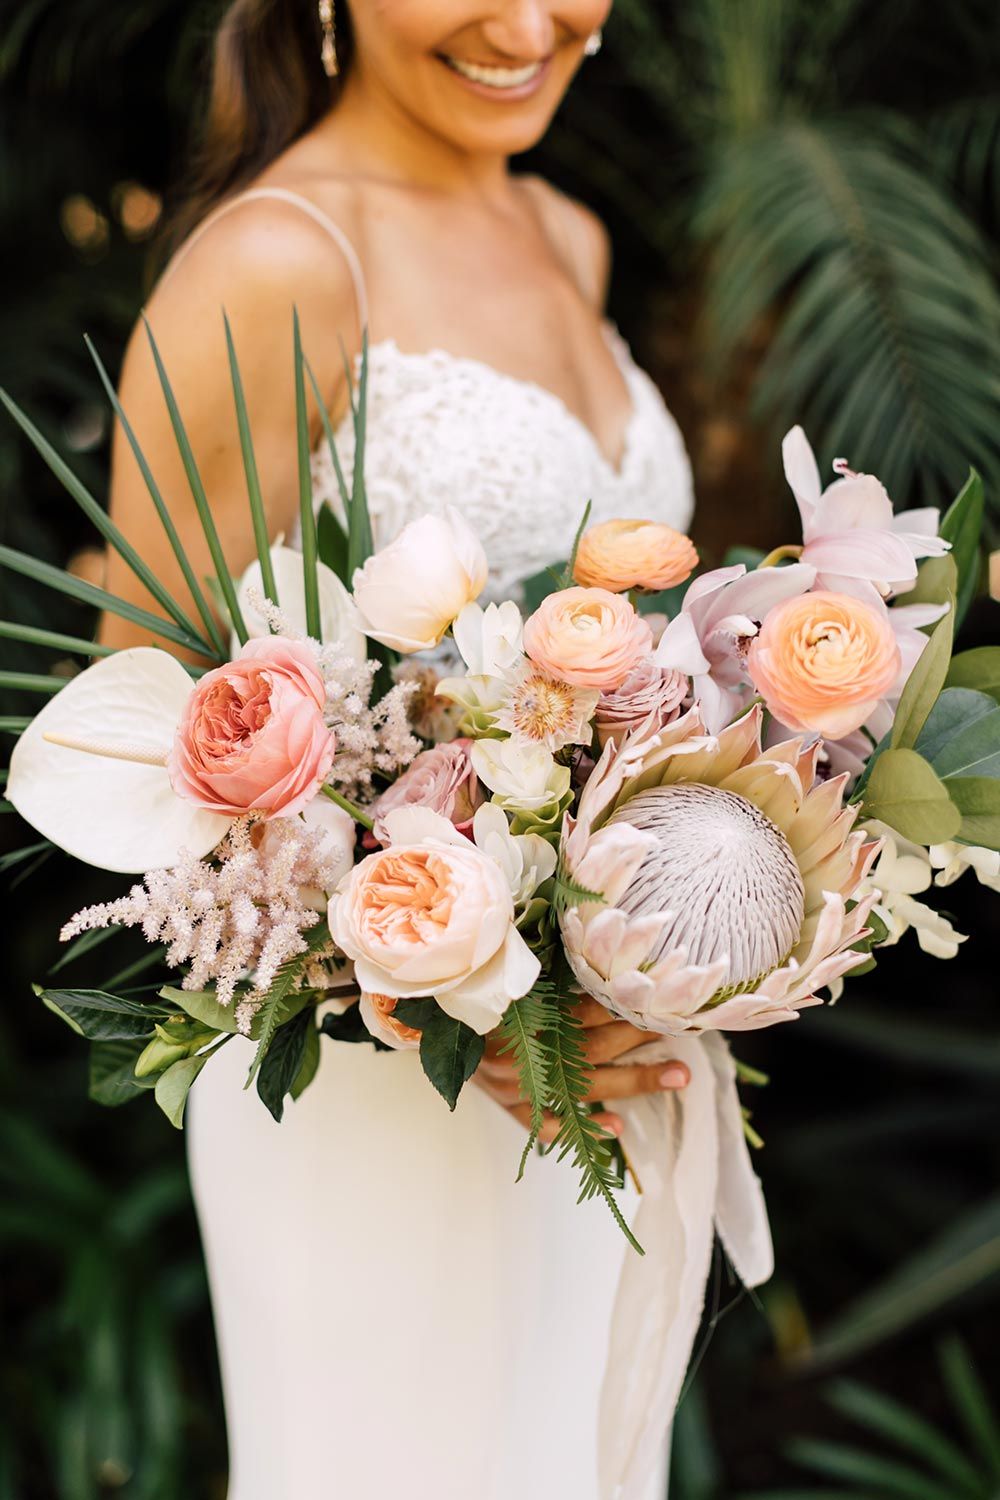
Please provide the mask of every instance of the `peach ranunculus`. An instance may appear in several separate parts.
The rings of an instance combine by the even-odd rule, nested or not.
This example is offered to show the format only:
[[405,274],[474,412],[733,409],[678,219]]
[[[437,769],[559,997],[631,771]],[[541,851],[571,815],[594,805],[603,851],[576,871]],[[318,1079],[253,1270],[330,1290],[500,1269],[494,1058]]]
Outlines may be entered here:
[[680,671],[660,667],[653,658],[642,659],[617,690],[601,695],[594,716],[594,725],[602,751],[610,739],[620,745],[628,732],[642,724],[649,734],[678,718],[690,689],[689,677]]
[[268,817],[294,816],[314,798],[332,766],[336,737],[324,722],[325,686],[311,649],[303,643],[279,637],[249,639],[236,659],[202,676],[187,700],[167,762],[171,785],[178,796],[212,811],[237,815],[253,811]]
[[372,555],[353,577],[353,594],[364,633],[405,655],[436,646],[466,605],[475,600],[486,585],[488,573],[487,560],[481,542],[458,510],[449,506],[440,515],[428,514],[405,526],[393,541]]
[[419,1048],[421,1037],[420,1030],[407,1025],[394,1017],[393,1013],[398,1002],[396,997],[366,991],[361,993],[359,1007],[362,1020],[369,1033],[387,1046],[397,1050],[413,1050]]
[[532,661],[558,679],[608,693],[621,685],[640,660],[652,651],[652,636],[649,627],[626,598],[601,588],[571,587],[549,595],[524,625],[523,638],[525,651]]
[[355,963],[355,975],[362,991],[397,998],[433,996],[444,1012],[482,1035],[496,1027],[511,1001],[529,992],[541,966],[515,927],[514,895],[502,865],[429,809],[410,806],[388,813],[386,823],[391,845],[366,857],[349,872],[330,901],[328,917],[333,942]]
[[887,612],[850,595],[818,591],[792,598],[770,610],[750,646],[747,661],[748,674],[770,710],[782,723],[795,730],[816,732],[831,740],[839,740],[864,724],[896,680],[900,670],[900,652]]
[[574,579],[580,586],[601,587],[618,593],[636,589],[660,591],[684,582],[692,573],[698,562],[698,553],[688,537],[668,526],[645,520],[614,519],[589,528],[581,539],[574,565]]
[[384,819],[388,813],[401,807],[415,805],[427,807],[446,818],[463,834],[470,831],[475,810],[486,798],[470,759],[472,740],[461,738],[444,743],[437,744],[419,754],[397,780],[379,796],[370,810],[374,820],[374,834],[379,843],[388,843]]

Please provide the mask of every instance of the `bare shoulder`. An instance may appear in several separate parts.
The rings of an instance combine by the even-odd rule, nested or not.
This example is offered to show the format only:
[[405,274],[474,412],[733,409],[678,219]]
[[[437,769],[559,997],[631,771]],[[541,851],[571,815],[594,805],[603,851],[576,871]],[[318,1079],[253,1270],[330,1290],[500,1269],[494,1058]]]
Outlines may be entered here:
[[574,245],[576,262],[586,277],[585,291],[595,307],[602,310],[606,300],[611,267],[612,249],[610,235],[604,222],[594,210],[580,200],[556,187],[540,176],[532,174],[525,179],[557,224],[561,225],[565,238]]
[[[204,222],[174,256],[156,284],[146,310],[155,331],[158,326],[204,332],[214,319],[221,326],[223,312],[242,325],[245,339],[259,347],[280,336],[282,342],[295,305],[304,327],[341,328],[349,345],[357,342],[359,332],[355,288],[348,261],[326,228],[299,205],[277,197],[237,198],[211,222]],[[312,192],[293,183],[261,181],[255,188],[279,187],[294,192],[339,224],[350,241],[358,215],[356,196],[348,183],[330,186],[321,204]]]

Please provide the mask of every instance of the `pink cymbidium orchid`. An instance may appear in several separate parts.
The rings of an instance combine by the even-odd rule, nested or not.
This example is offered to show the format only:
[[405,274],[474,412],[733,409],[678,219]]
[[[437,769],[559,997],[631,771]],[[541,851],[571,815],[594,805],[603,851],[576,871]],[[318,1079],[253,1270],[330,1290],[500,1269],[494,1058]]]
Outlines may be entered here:
[[680,613],[665,628],[653,657],[660,667],[678,670],[692,677],[694,694],[708,733],[718,733],[754,696],[748,684],[745,662],[748,645],[757,634],[763,617],[776,605],[811,589],[816,578],[815,568],[804,562],[787,566],[762,568],[748,573],[743,564],[714,570],[696,579],[687,590]]
[[916,582],[918,558],[944,555],[950,545],[938,536],[939,511],[931,507],[894,514],[890,498],[882,483],[872,475],[852,472],[841,459],[833,465],[840,477],[823,490],[816,458],[802,428],[796,425],[785,436],[782,446],[785,476],[797,502],[802,522],[804,545],[800,560],[816,568],[816,587],[834,592],[853,593],[866,597],[871,589],[884,599],[910,590]]

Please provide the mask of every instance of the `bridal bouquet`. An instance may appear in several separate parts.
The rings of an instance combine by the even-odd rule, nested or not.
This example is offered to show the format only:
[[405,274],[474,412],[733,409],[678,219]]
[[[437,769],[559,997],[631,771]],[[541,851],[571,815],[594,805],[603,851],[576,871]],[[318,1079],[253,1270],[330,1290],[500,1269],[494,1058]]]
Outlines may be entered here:
[[[358,455],[350,485],[337,466],[343,513],[314,516],[309,478],[305,362],[295,329],[303,550],[269,546],[235,352],[231,365],[257,559],[240,581],[230,578],[165,369],[160,376],[216,570],[216,609],[194,574],[107,377],[103,377],[182,566],[198,618],[174,601],[28,419],[5,397],[16,419],[165,613],[156,617],[6,549],[0,562],[125,616],[210,669],[153,646],[117,651],[60,636],[40,643],[102,658],[74,675],[44,683],[52,698],[24,728],[11,759],[7,797],[45,838],[94,866],[144,877],[119,899],[62,917],[62,938],[89,944],[106,931],[139,926],[171,980],[146,989],[38,990],[44,1002],[93,1043],[92,1093],[112,1105],[148,1090],[177,1126],[196,1077],[240,1033],[255,1044],[247,1076],[277,1120],[317,1073],[321,1036],[416,1052],[429,1081],[453,1109],[492,1032],[515,1061],[532,1120],[521,1171],[549,1111],[560,1123],[554,1149],[580,1169],[582,1197],[603,1196],[631,1243],[673,1258],[676,1275],[656,1287],[624,1276],[613,1342],[638,1367],[650,1340],[674,1340],[668,1358],[650,1358],[643,1410],[671,1406],[695,1328],[714,1230],[749,1285],[771,1272],[766,1214],[748,1157],[734,1061],[722,1036],[794,1019],[912,927],[926,952],[950,957],[964,938],[916,896],[970,867],[1000,890],[1000,647],[952,654],[953,635],[977,584],[983,499],[974,474],[940,524],[934,509],[896,515],[880,481],[842,465],[826,489],[801,429],[784,439],[785,472],[802,516],[802,539],[764,556],[701,573],[692,542],[661,524],[623,519],[579,529],[565,570],[530,612],[513,600],[479,602],[489,581],[484,549],[456,510],[422,517],[375,551],[363,488],[365,359],[353,405]],[[585,1101],[588,1071],[574,999],[582,991],[649,1033],[648,1057],[681,1057],[692,1073],[684,1094],[628,1102],[621,1143],[602,1129]],[[608,1419],[607,1472],[638,1464],[631,1392]],[[647,1189],[633,1227],[615,1197],[625,1161]],[[654,1318],[649,1296],[670,1303]]]

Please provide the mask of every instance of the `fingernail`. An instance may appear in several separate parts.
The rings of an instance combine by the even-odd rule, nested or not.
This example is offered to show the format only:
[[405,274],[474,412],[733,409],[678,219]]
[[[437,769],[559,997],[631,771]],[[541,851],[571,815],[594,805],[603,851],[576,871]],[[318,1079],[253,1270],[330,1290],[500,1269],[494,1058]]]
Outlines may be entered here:
[[667,1066],[659,1078],[659,1085],[664,1088],[682,1088],[686,1086],[689,1080],[688,1071],[683,1064],[673,1063]]

